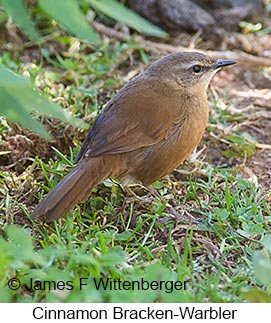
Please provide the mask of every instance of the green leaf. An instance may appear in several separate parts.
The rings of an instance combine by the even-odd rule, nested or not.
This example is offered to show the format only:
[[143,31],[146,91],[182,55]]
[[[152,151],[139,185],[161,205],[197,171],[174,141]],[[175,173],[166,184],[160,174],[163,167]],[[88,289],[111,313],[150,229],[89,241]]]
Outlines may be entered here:
[[51,140],[52,139],[42,125],[38,121],[34,119],[27,113],[25,108],[23,106],[20,101],[17,100],[11,95],[3,89],[0,89],[0,100],[1,108],[0,113],[9,120],[13,122],[18,123],[22,126],[31,130],[46,138],[47,140]]
[[80,39],[84,39],[94,44],[98,44],[100,39],[99,36],[91,26],[87,23],[84,15],[80,11],[80,9],[76,0],[39,0],[39,7],[43,10],[48,14],[56,21],[66,30]]
[[28,14],[27,9],[23,0],[1,0],[3,6],[9,16],[11,16],[14,21],[20,28],[26,32],[31,40],[38,40],[40,37],[39,33],[36,31],[35,26]]
[[113,19],[128,25],[129,26],[140,32],[157,37],[165,38],[169,35],[160,28],[154,25],[131,10],[123,5],[123,4],[114,0],[98,1],[100,0],[87,0],[94,9],[99,11]]
[[18,257],[23,258],[22,255],[25,256],[29,256],[33,255],[34,251],[34,249],[32,239],[30,235],[25,232],[22,228],[12,225],[7,227],[7,231],[9,239],[10,242],[15,245],[19,247],[22,247],[22,249],[18,248],[17,249],[18,254],[17,255]]
[[4,88],[14,87],[27,88],[29,85],[29,80],[24,77],[21,76],[16,74],[2,65],[0,65],[0,87],[6,87]]
[[261,251],[255,252],[253,259],[253,265],[256,277],[263,284],[270,289],[271,287],[271,256],[265,248]]
[[250,288],[246,291],[241,292],[241,295],[246,298],[248,302],[255,303],[271,303],[271,295],[264,291],[254,287],[255,288]]
[[74,117],[68,113],[59,106],[49,101],[33,89],[32,84],[29,79],[17,75],[3,66],[0,65],[0,113],[9,120],[20,124],[24,127],[28,128],[49,140],[50,137],[40,122],[31,117],[30,112],[38,112],[43,115],[48,115],[65,122],[71,123],[76,126],[85,127],[85,124],[80,120]]
[[262,241],[266,250],[271,254],[271,236],[270,234],[265,236],[264,236]]

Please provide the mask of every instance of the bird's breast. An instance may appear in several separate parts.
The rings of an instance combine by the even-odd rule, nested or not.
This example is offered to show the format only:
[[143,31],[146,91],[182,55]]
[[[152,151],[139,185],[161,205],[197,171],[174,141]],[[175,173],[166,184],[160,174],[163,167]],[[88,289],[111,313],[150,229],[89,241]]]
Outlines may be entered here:
[[180,118],[180,122],[176,122],[171,129],[168,129],[166,136],[159,142],[149,146],[145,147],[133,152],[130,156],[133,167],[132,175],[145,185],[148,185],[162,177],[170,173],[186,159],[187,159],[199,143],[202,137],[208,121],[209,109],[207,99],[206,102],[202,102],[195,101],[193,106]]

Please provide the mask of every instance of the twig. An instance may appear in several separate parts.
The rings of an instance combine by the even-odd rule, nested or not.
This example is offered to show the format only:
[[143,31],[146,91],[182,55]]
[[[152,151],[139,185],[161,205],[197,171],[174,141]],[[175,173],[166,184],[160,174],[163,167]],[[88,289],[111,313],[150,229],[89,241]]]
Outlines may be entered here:
[[257,142],[253,140],[252,140],[249,138],[244,137],[244,138],[247,142],[255,145],[256,147],[257,148],[267,150],[271,150],[271,145]]
[[[248,64],[258,66],[271,66],[271,59],[266,58],[262,57],[258,57],[241,51],[236,52],[228,51],[209,51],[211,50],[206,51],[197,49],[190,49],[186,47],[180,46],[174,46],[162,43],[157,43],[152,41],[146,40],[139,36],[136,38],[137,42],[145,47],[154,48],[166,53],[173,53],[181,51],[192,51],[190,52],[198,51],[202,52],[216,59],[222,58],[229,59],[237,60],[241,64]],[[101,23],[93,22],[94,28],[99,32],[110,37],[115,38],[121,41],[127,41],[132,40],[130,36],[118,31],[117,31],[102,24]]]

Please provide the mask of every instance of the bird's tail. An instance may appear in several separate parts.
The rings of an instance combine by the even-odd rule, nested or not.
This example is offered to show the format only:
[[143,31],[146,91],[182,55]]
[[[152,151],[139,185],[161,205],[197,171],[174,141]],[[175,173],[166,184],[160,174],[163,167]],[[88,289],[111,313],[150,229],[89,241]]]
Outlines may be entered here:
[[76,167],[54,187],[36,207],[31,215],[32,218],[42,218],[47,222],[53,221],[64,215],[69,209],[73,208],[76,204],[85,200],[89,196],[91,189],[107,178],[115,176],[119,173],[117,163],[112,162],[111,158],[106,158],[104,157],[99,157],[84,159],[78,163]]

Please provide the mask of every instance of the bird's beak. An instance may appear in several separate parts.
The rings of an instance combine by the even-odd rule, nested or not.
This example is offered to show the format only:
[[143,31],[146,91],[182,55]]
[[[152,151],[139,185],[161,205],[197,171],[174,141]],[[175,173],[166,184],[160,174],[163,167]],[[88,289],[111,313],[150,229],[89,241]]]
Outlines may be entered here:
[[220,68],[226,66],[232,65],[238,63],[234,60],[228,60],[220,59],[216,61],[215,68]]

